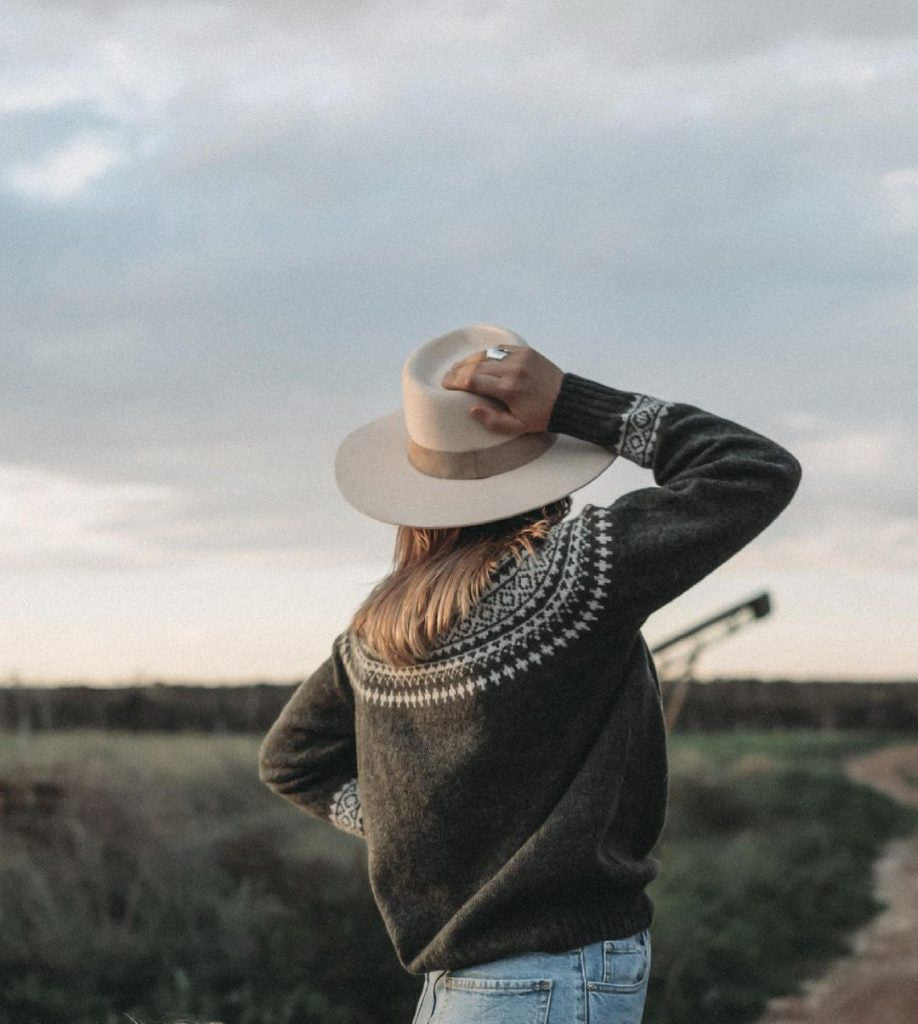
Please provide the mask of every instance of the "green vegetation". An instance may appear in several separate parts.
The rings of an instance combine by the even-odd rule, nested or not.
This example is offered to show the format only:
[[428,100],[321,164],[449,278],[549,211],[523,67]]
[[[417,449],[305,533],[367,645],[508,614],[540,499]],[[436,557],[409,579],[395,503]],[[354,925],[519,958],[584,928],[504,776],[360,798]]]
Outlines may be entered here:
[[192,1018],[231,1024],[378,1024],[411,1019],[421,982],[399,967],[366,883],[364,842],[315,821],[269,793],[256,777],[257,738],[73,733],[39,734],[25,747],[7,736],[0,762],[6,797],[0,840],[0,1021],[11,1024],[129,1024],[126,1014],[145,1024]]
[[[421,982],[400,968],[368,890],[363,842],[312,820],[262,788],[254,772],[258,737],[72,732],[0,739],[0,1019],[8,1024],[128,1024],[128,1014],[142,1024],[192,1018],[236,1024],[402,1024],[411,1019]],[[785,991],[844,948],[844,934],[875,912],[870,893],[870,865],[886,838],[915,826],[915,819],[884,798],[845,779],[841,759],[881,742],[861,734],[733,732],[675,738],[672,744],[672,804],[660,856],[665,870],[651,889],[657,908],[648,1024],[737,1024],[755,1019],[768,995]]]
[[846,936],[879,909],[872,897],[872,864],[885,840],[918,826],[918,817],[868,788],[851,783],[842,772],[842,760],[878,746],[881,740],[860,734],[735,732],[676,738],[671,742],[671,810],[658,854],[665,868],[651,889],[658,910],[653,931],[654,959],[645,1024],[738,1024],[758,1018],[769,996],[792,992],[800,981],[820,972],[830,960],[846,951]]

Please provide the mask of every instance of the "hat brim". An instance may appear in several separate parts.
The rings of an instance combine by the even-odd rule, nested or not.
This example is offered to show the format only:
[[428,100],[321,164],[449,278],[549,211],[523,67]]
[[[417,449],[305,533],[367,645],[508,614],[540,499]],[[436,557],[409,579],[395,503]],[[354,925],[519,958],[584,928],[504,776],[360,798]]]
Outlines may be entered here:
[[616,454],[596,445],[559,433],[553,445],[532,461],[512,470],[482,479],[442,479],[419,472],[407,458],[408,437],[401,409],[363,426],[349,434],[338,448],[335,463],[336,482],[343,496],[356,509],[374,519],[394,525],[439,528],[473,525],[513,516],[560,499],[593,481],[615,460]]

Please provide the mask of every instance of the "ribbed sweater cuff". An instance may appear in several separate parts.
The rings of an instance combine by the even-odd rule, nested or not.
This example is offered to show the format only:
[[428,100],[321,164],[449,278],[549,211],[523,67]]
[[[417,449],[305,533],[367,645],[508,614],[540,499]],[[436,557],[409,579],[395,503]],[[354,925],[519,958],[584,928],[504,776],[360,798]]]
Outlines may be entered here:
[[613,447],[619,436],[621,425],[621,418],[631,407],[636,397],[635,393],[618,390],[571,373],[564,373],[561,387],[553,408],[548,428],[550,432],[567,434],[606,447]]

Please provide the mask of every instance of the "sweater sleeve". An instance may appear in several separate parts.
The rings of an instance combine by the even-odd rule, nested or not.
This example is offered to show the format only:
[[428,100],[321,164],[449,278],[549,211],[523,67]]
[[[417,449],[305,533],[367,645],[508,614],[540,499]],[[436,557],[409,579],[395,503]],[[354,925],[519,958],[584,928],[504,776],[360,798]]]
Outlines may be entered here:
[[263,741],[259,755],[259,776],[267,786],[311,815],[358,836],[365,836],[363,810],[358,788],[355,739],[353,694],[344,667],[336,651],[317,670],[298,687]]
[[572,374],[565,374],[548,430],[568,434],[611,449],[640,466],[651,469],[657,485],[625,494],[607,508],[586,508],[583,514],[594,520],[605,540],[609,566],[620,584],[615,589],[640,621],[694,585],[741,549],[774,520],[792,499],[801,478],[801,467],[795,457],[777,443],[745,427],[690,405],[662,401],[647,395],[614,389]]

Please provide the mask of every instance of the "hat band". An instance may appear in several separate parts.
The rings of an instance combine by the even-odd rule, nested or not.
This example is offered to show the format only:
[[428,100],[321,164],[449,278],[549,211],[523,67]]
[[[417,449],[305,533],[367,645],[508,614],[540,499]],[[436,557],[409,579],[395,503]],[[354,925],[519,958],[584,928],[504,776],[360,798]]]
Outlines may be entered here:
[[481,479],[513,470],[534,460],[550,448],[557,438],[553,433],[525,433],[493,447],[456,452],[437,450],[424,447],[408,438],[408,460],[415,468],[425,475],[445,479]]

